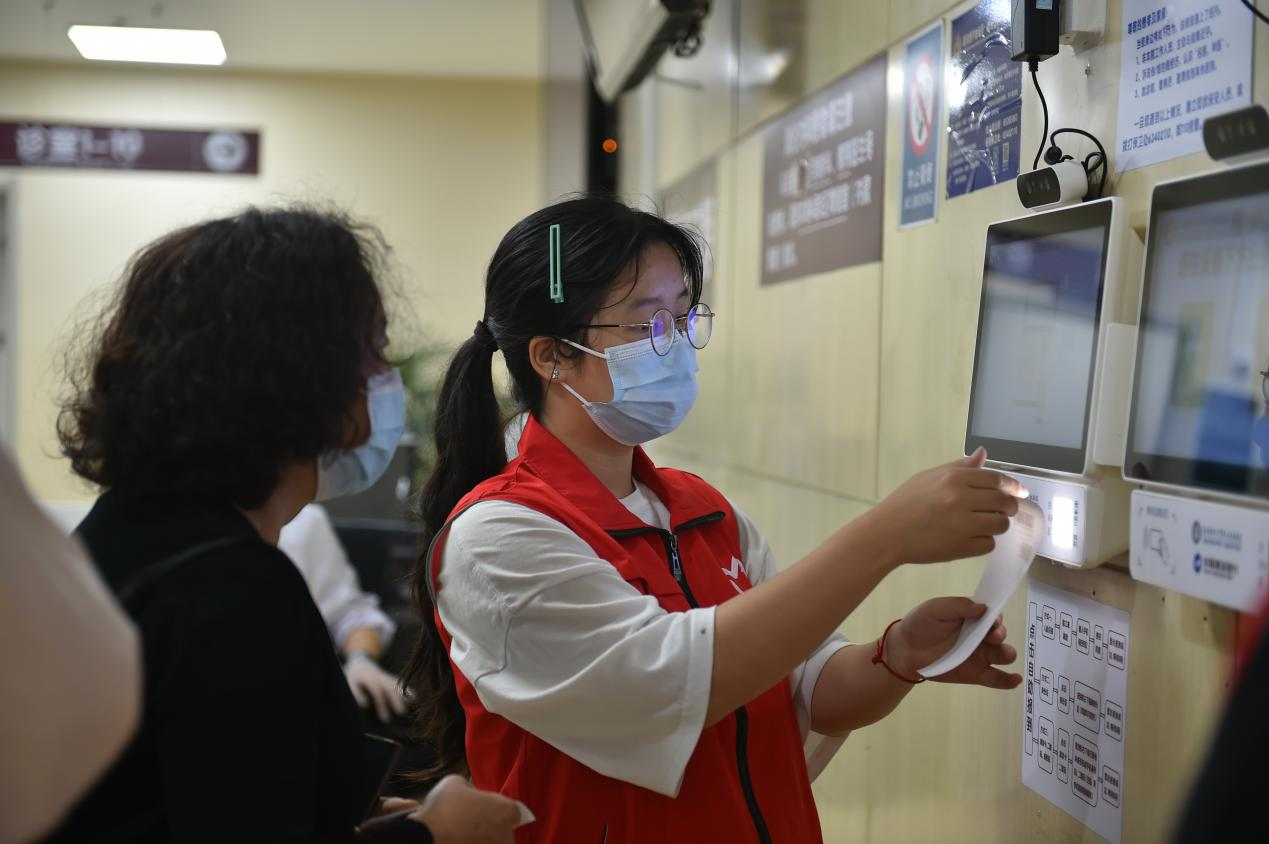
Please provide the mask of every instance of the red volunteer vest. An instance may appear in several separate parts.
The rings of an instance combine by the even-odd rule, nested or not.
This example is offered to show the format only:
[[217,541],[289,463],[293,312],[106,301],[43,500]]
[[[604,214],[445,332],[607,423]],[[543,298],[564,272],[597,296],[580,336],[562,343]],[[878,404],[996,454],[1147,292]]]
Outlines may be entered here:
[[[474,785],[524,801],[538,819],[517,832],[516,843],[587,844],[660,844],[705,842],[799,844],[822,841],[789,683],[784,680],[701,734],[686,770],[677,799],[598,773],[502,717],[486,711],[471,684],[454,665],[456,690],[466,715],[466,753]],[[654,596],[669,613],[721,604],[751,586],[741,565],[737,524],[727,500],[698,476],[654,466],[641,449],[635,450],[634,473],[669,509],[673,533],[650,527],[631,514],[563,444],[531,418],[520,441],[520,455],[499,475],[478,486],[457,505],[449,521],[480,500],[503,500],[527,506],[568,526],[640,592]],[[431,583],[436,590],[447,524],[430,550]],[[447,649],[452,641],[437,615],[436,623]]]

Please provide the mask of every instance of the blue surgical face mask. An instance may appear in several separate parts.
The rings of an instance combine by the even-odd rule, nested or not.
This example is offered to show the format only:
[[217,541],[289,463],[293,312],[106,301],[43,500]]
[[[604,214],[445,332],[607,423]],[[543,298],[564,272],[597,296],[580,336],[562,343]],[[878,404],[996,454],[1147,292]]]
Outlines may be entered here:
[[606,402],[588,401],[567,384],[561,385],[580,402],[594,423],[612,439],[627,446],[639,445],[673,431],[689,413],[697,396],[695,348],[682,336],[674,341],[667,355],[660,357],[646,339],[609,348],[603,354],[565,339],[569,345],[606,361],[614,391],[612,399]]
[[367,386],[367,400],[371,432],[366,442],[353,448],[328,452],[318,457],[317,500],[323,500],[356,494],[370,488],[383,474],[394,455],[405,426],[405,398],[400,370],[393,369],[385,373],[370,377]]

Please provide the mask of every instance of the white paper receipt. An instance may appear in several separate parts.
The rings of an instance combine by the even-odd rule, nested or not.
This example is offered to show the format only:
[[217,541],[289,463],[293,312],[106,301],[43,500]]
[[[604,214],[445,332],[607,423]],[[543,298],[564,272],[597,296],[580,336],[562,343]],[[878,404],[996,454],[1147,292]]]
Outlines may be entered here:
[[1028,500],[1020,502],[1019,510],[1005,534],[996,537],[996,547],[990,556],[973,596],[974,602],[987,604],[987,610],[979,620],[965,622],[956,643],[947,654],[918,672],[924,677],[935,677],[953,670],[967,659],[985,638],[994,622],[1027,573],[1045,528],[1045,516],[1039,506]]

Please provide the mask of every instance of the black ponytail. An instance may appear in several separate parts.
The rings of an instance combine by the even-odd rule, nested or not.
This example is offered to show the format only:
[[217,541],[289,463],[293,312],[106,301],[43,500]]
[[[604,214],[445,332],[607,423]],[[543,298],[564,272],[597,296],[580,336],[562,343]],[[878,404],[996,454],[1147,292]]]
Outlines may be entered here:
[[[499,412],[492,376],[492,358],[496,345],[480,325],[476,333],[460,346],[449,366],[439,394],[434,424],[437,459],[433,472],[419,500],[425,528],[424,552],[454,504],[477,484],[499,472],[506,462]],[[462,766],[465,720],[455,692],[450,665],[433,618],[433,608],[425,578],[416,575],[413,586],[415,603],[422,612],[423,628],[406,670],[406,685],[418,694],[417,720],[420,731],[436,750],[436,763],[421,776],[428,780]],[[426,571],[424,560],[420,559],[418,569]]]
[[[538,335],[583,340],[585,329],[610,296],[614,284],[632,266],[637,280],[640,255],[656,242],[669,246],[679,258],[693,306],[700,300],[702,281],[702,246],[694,233],[650,213],[634,209],[614,198],[594,195],[573,198],[540,210],[516,224],[501,241],[489,265],[485,285],[485,317],[458,350],[450,364],[439,396],[434,427],[437,457],[434,470],[420,497],[420,516],[424,525],[424,550],[446,522],[460,499],[477,485],[501,472],[506,463],[504,432],[494,388],[491,367],[494,350],[502,351],[520,409],[538,417],[544,400],[543,383],[529,361],[529,342]],[[427,580],[427,560],[420,558],[413,574],[412,592],[423,621],[423,631],[403,675],[404,684],[416,693],[418,725],[425,739],[435,747],[437,765],[420,775],[426,779],[465,767],[465,717],[456,695],[449,658],[436,626]],[[549,289],[549,228],[560,224],[564,302],[552,301]],[[567,360],[578,354],[565,346],[559,355]]]
[[479,483],[499,473],[507,463],[500,414],[492,377],[492,359],[496,346],[490,337],[478,327],[478,331],[461,345],[450,364],[440,390],[434,423],[434,431],[437,459],[434,470],[421,498],[421,511],[429,536],[434,535],[458,501]]

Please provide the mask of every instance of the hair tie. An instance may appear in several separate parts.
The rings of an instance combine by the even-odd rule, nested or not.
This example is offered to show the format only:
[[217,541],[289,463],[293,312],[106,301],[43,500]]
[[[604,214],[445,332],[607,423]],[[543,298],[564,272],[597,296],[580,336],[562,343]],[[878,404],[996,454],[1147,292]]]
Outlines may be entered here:
[[477,338],[482,346],[491,349],[497,349],[497,344],[496,339],[491,331],[483,320],[479,320],[475,325],[473,336]]

